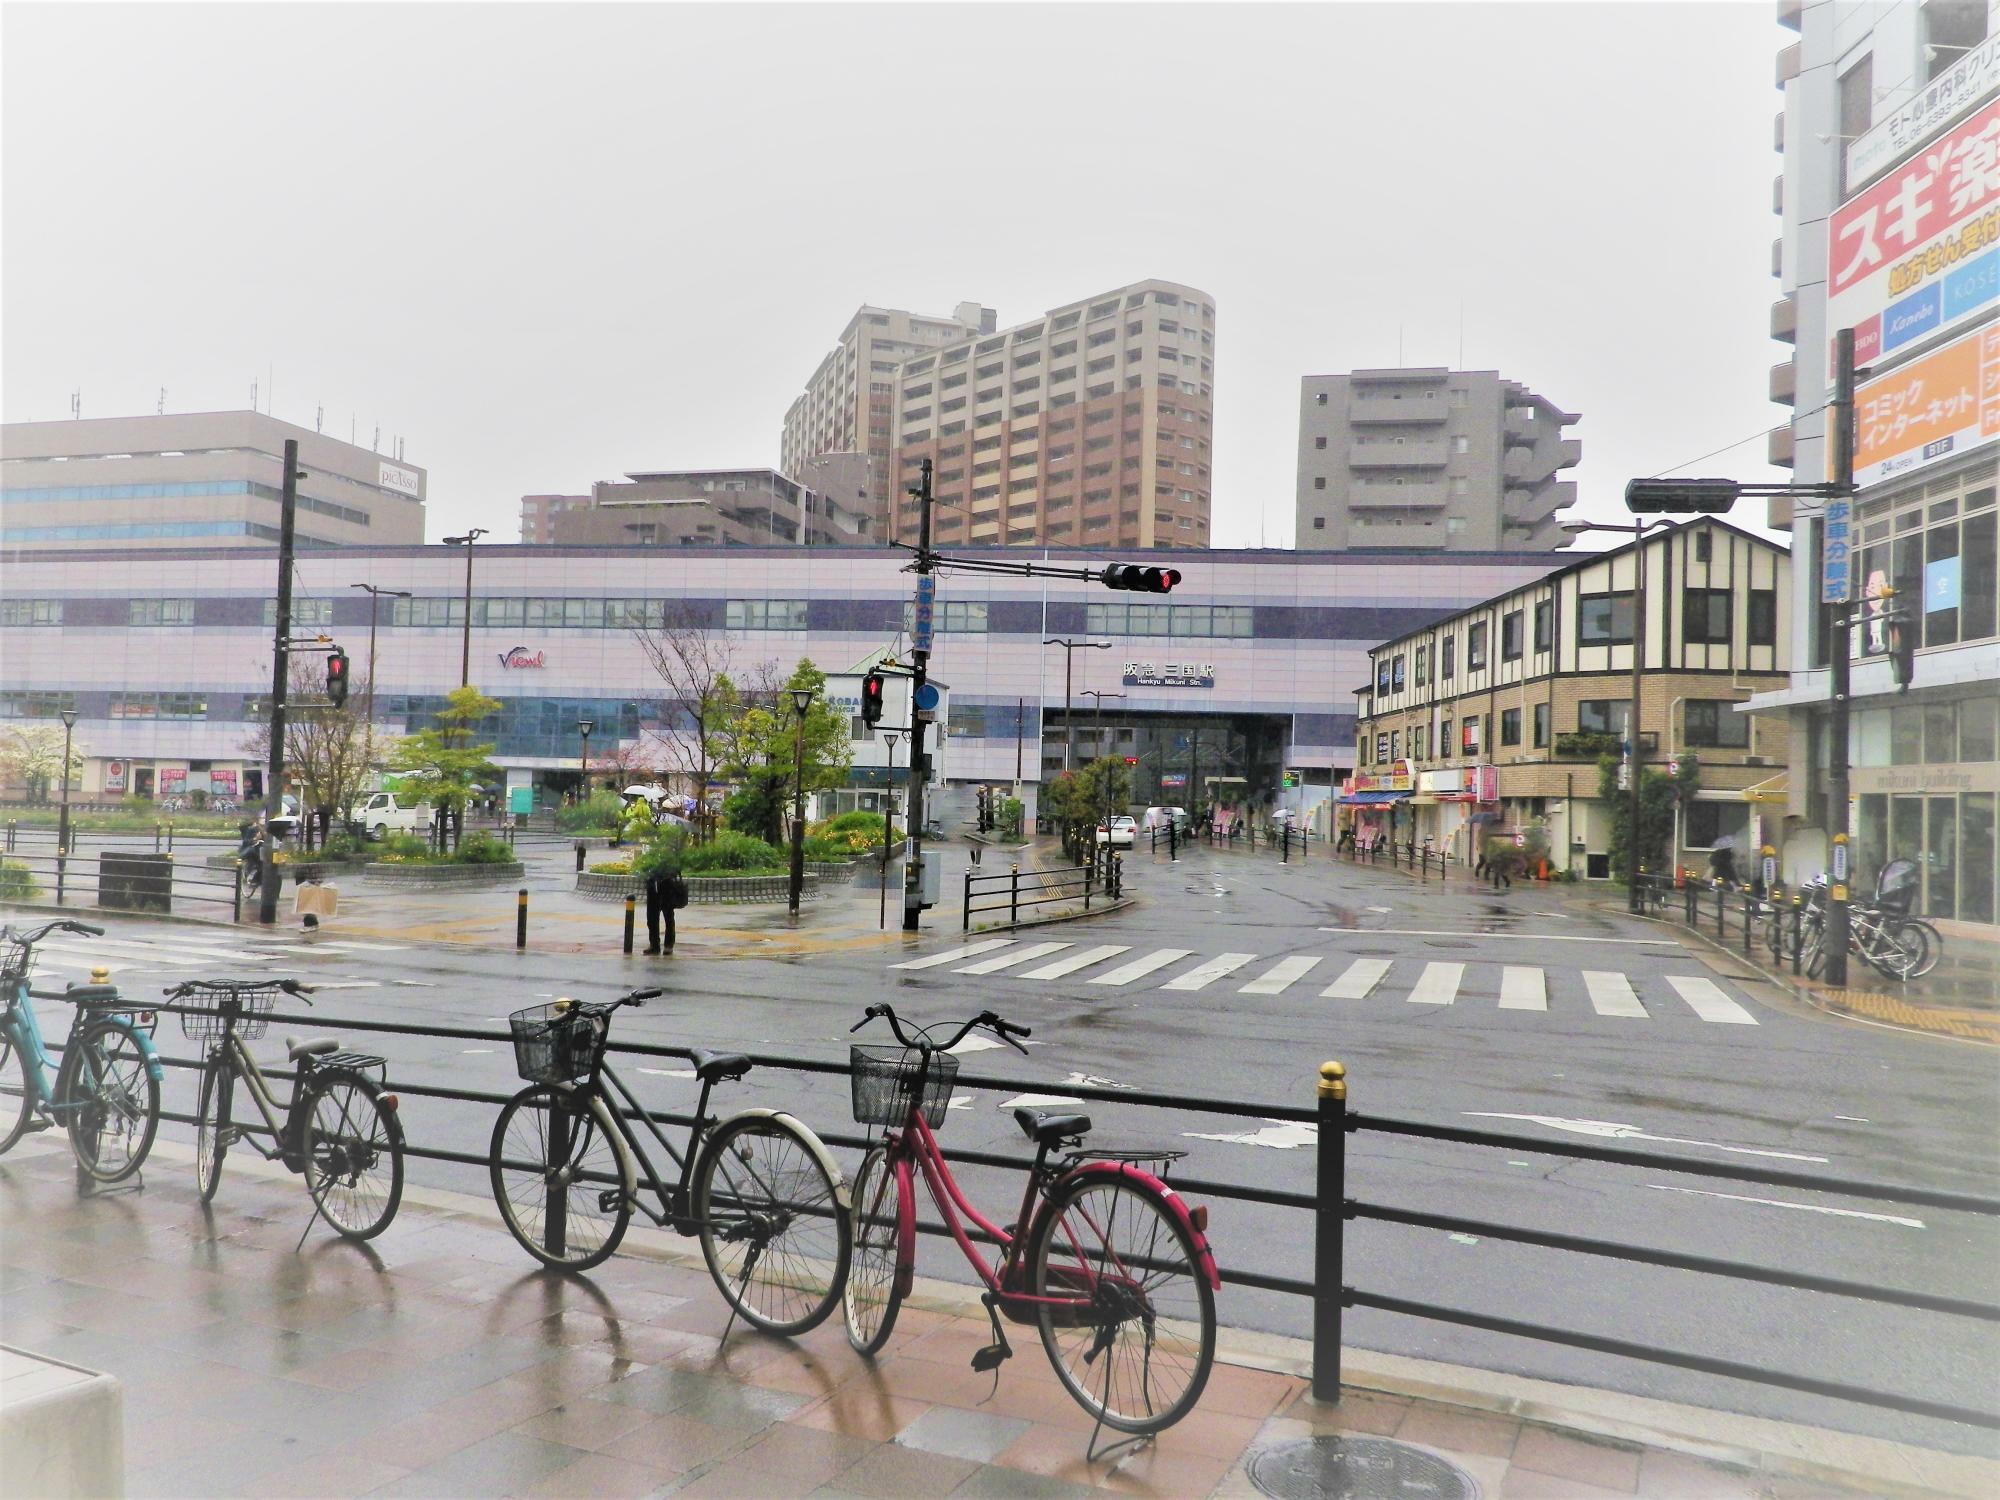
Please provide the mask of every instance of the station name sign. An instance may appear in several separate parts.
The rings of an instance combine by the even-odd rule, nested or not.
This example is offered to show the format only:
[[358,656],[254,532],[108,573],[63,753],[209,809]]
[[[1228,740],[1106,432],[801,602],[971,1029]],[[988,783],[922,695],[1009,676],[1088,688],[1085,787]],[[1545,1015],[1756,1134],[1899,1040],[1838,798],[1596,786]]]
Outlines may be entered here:
[[1215,684],[1215,670],[1212,663],[1160,663],[1129,661],[1123,665],[1123,682],[1124,686],[1154,687],[1213,688]]

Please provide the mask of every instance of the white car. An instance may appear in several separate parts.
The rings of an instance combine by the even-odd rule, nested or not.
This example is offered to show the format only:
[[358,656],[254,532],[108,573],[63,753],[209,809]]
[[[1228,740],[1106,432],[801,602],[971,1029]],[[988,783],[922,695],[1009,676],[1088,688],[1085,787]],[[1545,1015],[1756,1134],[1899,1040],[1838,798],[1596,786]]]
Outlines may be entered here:
[[1108,824],[1099,823],[1095,836],[1097,845],[1112,847],[1133,847],[1137,824],[1133,816],[1119,815],[1110,819]]

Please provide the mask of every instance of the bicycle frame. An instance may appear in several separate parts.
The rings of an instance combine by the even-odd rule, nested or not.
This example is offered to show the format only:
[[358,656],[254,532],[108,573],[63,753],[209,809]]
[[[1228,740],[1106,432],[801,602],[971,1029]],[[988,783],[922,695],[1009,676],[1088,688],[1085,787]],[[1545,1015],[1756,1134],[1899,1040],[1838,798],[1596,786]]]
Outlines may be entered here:
[[[660,1204],[661,1212],[655,1212],[635,1190],[632,1195],[633,1205],[657,1226],[670,1227],[683,1236],[699,1233],[700,1223],[691,1216],[688,1198],[694,1162],[701,1141],[716,1122],[708,1117],[707,1107],[712,1085],[704,1082],[689,1133],[686,1153],[677,1149],[615,1071],[601,1061],[587,1084],[560,1089],[586,1108],[590,1097],[604,1099],[608,1114]],[[679,1171],[678,1182],[670,1189],[664,1182],[628,1122],[637,1118]],[[550,1153],[552,1159],[568,1156],[569,1142],[559,1133],[567,1130],[568,1122],[552,1112]],[[603,1086],[608,1082],[616,1097]]]
[[298,1148],[303,1132],[306,1095],[305,1083],[312,1071],[310,1059],[302,1059],[289,1104],[279,1107],[267,1079],[253,1056],[231,1028],[210,1049],[211,1063],[230,1069],[243,1083],[277,1146],[269,1151],[238,1126],[232,1126],[234,1139],[247,1142],[267,1160],[280,1160],[293,1173],[303,1170]]
[[[90,1101],[80,1099],[57,1099],[51,1075],[60,1083],[64,1075],[50,1057],[31,998],[66,1000],[66,996],[46,992],[37,997],[24,980],[17,982],[13,1002],[4,1021],[0,1021],[9,1041],[22,1052],[26,1085],[31,1108],[56,1119]],[[165,1072],[149,1033],[137,1022],[134,1011],[104,1007],[102,1015],[122,1022],[141,1050],[150,1078],[162,1082]],[[72,1045],[85,1023],[86,1006],[75,1005],[65,1047]]]

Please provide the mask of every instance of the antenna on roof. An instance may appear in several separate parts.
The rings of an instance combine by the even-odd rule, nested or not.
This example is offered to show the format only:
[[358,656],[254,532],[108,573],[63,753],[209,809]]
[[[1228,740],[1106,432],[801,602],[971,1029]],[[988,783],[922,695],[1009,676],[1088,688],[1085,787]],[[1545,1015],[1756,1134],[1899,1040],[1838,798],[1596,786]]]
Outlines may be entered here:
[[80,418],[81,395],[80,387],[72,392],[70,407],[72,419]]
[[251,407],[254,414],[258,409],[258,403],[259,389],[257,380],[253,378],[250,391]]
[[380,448],[380,429],[379,422],[375,424],[373,437],[371,441],[371,451],[379,454]]
[[316,432],[323,432],[324,406],[321,404],[316,406]]
[[156,409],[157,414],[164,415],[164,406],[166,394],[166,389],[162,386],[159,393],[158,403]]

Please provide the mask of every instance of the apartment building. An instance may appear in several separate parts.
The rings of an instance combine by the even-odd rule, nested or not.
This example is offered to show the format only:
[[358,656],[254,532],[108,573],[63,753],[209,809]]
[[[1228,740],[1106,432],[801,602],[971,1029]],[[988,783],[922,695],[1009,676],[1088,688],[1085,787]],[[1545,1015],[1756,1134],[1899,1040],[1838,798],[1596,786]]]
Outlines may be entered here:
[[[1856,476],[1859,490],[1825,567],[1826,522],[1789,499],[1771,501],[1769,524],[1793,530],[1802,567],[1791,627],[1801,649],[1783,689],[1758,695],[1753,707],[1790,724],[1784,859],[1787,880],[1809,879],[1828,867],[1827,738],[1835,616],[1852,616],[1849,843],[1859,891],[1866,895],[1886,860],[1913,860],[1921,870],[1920,912],[1992,937],[2000,910],[2000,629],[1996,616],[2000,472],[2000,177],[1991,166],[2000,128],[2000,4],[1982,0],[1894,0],[1862,7],[1779,2],[1778,20],[1799,35],[1776,60],[1783,105],[1773,124],[1783,167],[1772,188],[1781,227],[1770,265],[1784,292],[1771,311],[1771,336],[1793,347],[1770,374],[1770,395],[1795,413],[1769,436],[1768,459],[1810,482],[1828,473],[1828,397],[1836,331],[1852,328],[1862,377],[1857,391]],[[1900,690],[1885,656],[1888,634],[1875,615],[1904,608],[1917,642],[1912,684]]]
[[1303,549],[1430,548],[1453,550],[1557,550],[1569,544],[1558,514],[1576,502],[1575,484],[1557,476],[1580,462],[1581,443],[1564,432],[1581,418],[1496,372],[1409,367],[1306,377],[1302,380],[1297,469],[1297,546]]
[[961,302],[948,318],[864,305],[858,309],[787,412],[781,438],[781,471],[793,479],[811,483],[807,465],[822,454],[864,454],[871,464],[870,536],[884,536],[894,467],[895,374],[904,359],[995,331],[997,314],[975,302]]
[[566,511],[590,507],[593,497],[589,494],[533,494],[521,496],[520,529],[520,542],[529,545],[548,545],[555,541],[554,523],[557,516]]
[[[1620,756],[1630,728],[1636,544],[1587,557],[1374,648],[1357,715],[1357,766],[1339,806],[1361,837],[1387,836],[1472,858],[1476,837],[1541,830],[1554,863],[1581,878],[1610,878],[1610,808],[1599,799],[1601,757]],[[1784,548],[1706,517],[1655,532],[1645,538],[1644,649],[1638,729],[1647,763],[1656,767],[1698,757],[1701,791],[1678,817],[1674,860],[1698,870],[1721,838],[1746,852],[1777,836],[1788,739],[1784,721],[1745,712],[1748,696],[1783,685],[1790,654],[1791,558]]]
[[866,540],[869,466],[864,456],[849,454],[828,457],[810,465],[831,488],[820,490],[800,484],[771,469],[643,471],[595,484],[586,504],[559,508],[550,517],[548,541],[558,545],[621,546],[849,546]]
[[350,545],[420,544],[424,540],[427,473],[421,468],[253,410],[13,423],[0,426],[0,547],[11,553],[76,548],[138,550],[194,544],[255,549],[275,546],[279,538],[284,442],[295,438],[304,477],[297,482],[296,542],[301,549]]

